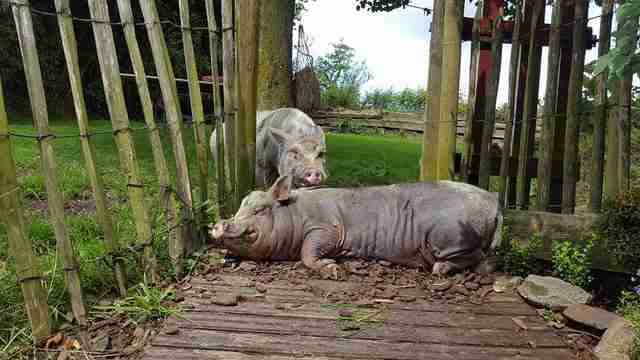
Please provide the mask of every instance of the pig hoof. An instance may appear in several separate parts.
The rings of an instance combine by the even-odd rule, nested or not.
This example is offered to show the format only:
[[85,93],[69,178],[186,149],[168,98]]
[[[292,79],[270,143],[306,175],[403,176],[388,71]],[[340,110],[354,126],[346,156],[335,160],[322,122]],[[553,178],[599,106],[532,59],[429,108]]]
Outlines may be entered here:
[[450,263],[448,262],[437,262],[433,265],[432,274],[437,276],[440,275],[445,275],[451,271],[452,267]]
[[323,278],[327,279],[338,280],[339,278],[339,274],[340,270],[339,266],[335,263],[331,263],[326,265],[321,268],[321,273],[323,277]]

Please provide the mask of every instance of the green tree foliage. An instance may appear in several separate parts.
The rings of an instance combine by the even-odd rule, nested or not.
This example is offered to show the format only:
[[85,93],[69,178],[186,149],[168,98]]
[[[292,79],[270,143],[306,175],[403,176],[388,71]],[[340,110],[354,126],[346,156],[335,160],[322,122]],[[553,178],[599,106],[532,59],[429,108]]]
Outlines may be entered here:
[[362,102],[362,107],[367,108],[380,109],[388,111],[403,112],[419,112],[424,110],[424,107],[426,95],[426,90],[420,87],[413,89],[407,87],[400,91],[396,91],[392,88],[384,89],[375,89],[367,92],[364,96]]
[[619,6],[616,12],[616,16],[617,24],[622,24],[612,35],[614,39],[613,43],[614,47],[606,54],[599,58],[593,73],[598,74],[608,69],[612,79],[620,79],[630,72],[636,73],[640,73],[640,54],[638,44],[637,29],[633,22],[637,22],[640,11],[640,0],[627,0]]
[[333,48],[331,52],[317,59],[316,64],[316,71],[320,84],[322,101],[327,105],[334,107],[342,107],[353,108],[358,106],[360,102],[360,90],[363,84],[370,80],[372,76],[365,62],[358,62],[355,58],[355,50],[349,46],[342,39],[337,43],[331,44]]

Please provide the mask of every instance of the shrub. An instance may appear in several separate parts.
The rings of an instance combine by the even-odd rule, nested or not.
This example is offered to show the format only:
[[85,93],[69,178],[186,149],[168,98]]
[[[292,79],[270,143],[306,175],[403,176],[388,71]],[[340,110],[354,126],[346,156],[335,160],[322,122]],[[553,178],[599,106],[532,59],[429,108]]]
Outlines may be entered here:
[[521,246],[516,239],[511,239],[509,230],[509,226],[505,220],[502,231],[502,240],[500,245],[497,249],[498,263],[499,269],[510,274],[524,277],[532,273],[540,272],[541,268],[540,263],[535,257],[535,254],[542,249],[542,240],[539,234],[533,234],[526,245]]
[[590,272],[591,256],[591,251],[593,247],[593,241],[590,239],[583,244],[579,244],[568,241],[557,241],[552,244],[552,259],[554,272],[562,279],[576,286],[583,287],[589,286],[592,280]]
[[601,242],[605,250],[614,256],[615,260],[623,267],[631,269],[636,269],[640,268],[640,186],[636,186],[626,193],[623,193],[615,199],[609,199],[604,202],[601,215],[595,226],[594,233]]
[[640,360],[640,294],[628,291],[623,291],[618,303],[617,312],[622,316],[631,322],[634,329],[635,334],[631,352],[631,360]]

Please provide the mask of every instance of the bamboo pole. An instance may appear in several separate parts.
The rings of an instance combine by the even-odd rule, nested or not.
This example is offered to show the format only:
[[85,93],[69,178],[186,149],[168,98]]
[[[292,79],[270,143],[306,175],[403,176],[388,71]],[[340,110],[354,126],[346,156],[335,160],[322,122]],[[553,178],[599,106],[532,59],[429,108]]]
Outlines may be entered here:
[[205,0],[206,6],[207,21],[209,33],[209,44],[210,52],[211,70],[213,81],[213,101],[214,113],[217,115],[215,120],[216,134],[217,132],[216,143],[217,152],[219,155],[216,163],[217,181],[217,192],[218,214],[221,219],[227,218],[227,211],[225,203],[226,176],[225,175],[225,150],[223,145],[223,141],[226,136],[223,129],[222,116],[222,96],[218,77],[220,73],[218,64],[219,42],[220,37],[216,34],[219,29],[216,21],[213,0]]
[[[234,4],[233,0],[222,0],[222,31],[223,73],[223,89],[224,103],[223,107],[224,125],[224,144],[227,168],[228,184],[229,187],[224,190],[232,195],[226,205],[229,212],[235,212],[239,205],[235,190],[236,158],[237,158],[235,142],[235,123],[237,107],[235,83],[235,48],[234,35],[235,31],[234,20]],[[223,159],[222,153],[218,155]]]
[[[618,156],[618,191],[621,193],[629,191],[631,182],[631,112],[633,80],[633,71],[628,68],[624,76],[619,82],[619,90],[618,97],[619,99],[617,129],[618,135]],[[639,17],[637,15],[629,18],[626,21],[632,24],[629,28],[632,39],[637,39]],[[627,53],[630,59],[634,52],[633,48],[628,48]],[[620,23],[620,27],[628,25]]]
[[535,131],[537,107],[537,97],[539,88],[539,84],[541,53],[541,47],[539,44],[540,34],[537,29],[544,17],[544,13],[545,1],[534,1],[529,37],[529,42],[528,63],[524,99],[524,107],[520,140],[517,187],[516,192],[516,205],[518,209],[527,209],[529,201],[529,179],[527,176],[527,163],[533,152],[533,143]]
[[[591,175],[590,180],[591,184],[590,209],[594,212],[599,212],[601,208],[603,189],[604,165],[605,143],[605,129],[609,112],[608,107],[607,87],[606,85],[608,74],[606,71],[598,75],[597,84],[597,110],[594,116],[593,145],[592,152]],[[601,57],[609,52],[612,23],[614,0],[603,0],[601,9],[602,15],[600,27],[598,50],[598,57]]]
[[520,32],[522,20],[521,8],[520,1],[516,5],[516,11],[515,15],[510,58],[509,75],[508,116],[505,122],[505,128],[503,144],[503,152],[500,164],[499,199],[500,204],[506,207],[507,191],[507,182],[509,170],[509,160],[514,153],[512,141],[513,137],[515,113],[517,88],[517,81],[519,70],[518,64],[520,52]]
[[34,253],[31,240],[25,233],[24,217],[21,205],[21,194],[16,174],[15,162],[12,156],[9,134],[8,120],[4,100],[2,81],[0,77],[0,155],[0,204],[0,220],[6,224],[10,253],[15,260],[17,280],[20,285],[25,307],[32,331],[32,337],[36,343],[50,335],[51,331],[46,294],[42,286],[42,274],[39,268],[38,259]]
[[455,150],[458,97],[459,86],[461,39],[461,3],[455,0],[444,0],[443,52],[443,71],[439,123],[438,129],[437,180],[450,180],[454,178],[454,158]]
[[560,58],[561,44],[560,42],[563,1],[555,1],[553,5],[549,42],[547,80],[544,104],[544,113],[542,123],[542,131],[539,146],[539,159],[537,171],[537,194],[536,209],[539,211],[547,211],[550,202],[553,155],[555,151],[555,142],[557,103],[560,67]]
[[444,22],[444,0],[438,0],[434,2],[434,7],[432,15],[432,24],[429,57],[428,84],[424,115],[424,127],[422,148],[421,169],[420,180],[437,180],[437,155],[438,133],[438,121],[439,117],[441,84],[442,56],[442,30]]
[[119,155],[120,165],[127,179],[127,189],[135,221],[138,241],[142,245],[144,253],[143,260],[144,271],[153,283],[158,281],[157,265],[152,243],[152,230],[147,208],[144,197],[144,186],[137,162],[135,148],[131,134],[128,114],[126,108],[117,56],[112,30],[109,24],[109,10],[106,0],[89,0],[89,7],[92,19],[98,20],[92,23],[103,84],[105,91],[107,103]]
[[130,0],[118,0],[117,4],[119,12],[120,19],[123,24],[123,30],[131,61],[143,111],[144,120],[148,128],[153,130],[149,132],[149,136],[151,145],[154,162],[160,188],[160,198],[165,214],[165,218],[169,227],[169,244],[183,243],[182,236],[182,232],[177,229],[179,220],[178,211],[179,208],[175,198],[169,190],[171,185],[167,162],[164,152],[159,130],[154,117],[152,101],[139,45],[137,41],[133,12]]
[[479,169],[479,187],[489,190],[490,182],[490,172],[492,139],[495,125],[497,95],[500,78],[500,68],[502,56],[502,44],[503,40],[502,21],[502,8],[494,24],[491,52],[491,66],[486,91],[486,98],[482,140]]
[[484,5],[481,1],[476,4],[476,11],[473,23],[472,30],[470,65],[469,88],[468,102],[466,118],[466,123],[464,135],[464,155],[461,170],[461,176],[464,181],[468,183],[470,169],[474,148],[473,125],[475,120],[475,113],[477,98],[477,75],[480,51],[480,22],[482,14],[482,9]]
[[64,216],[63,198],[57,184],[57,175],[55,159],[52,143],[53,137],[49,128],[49,121],[42,77],[30,8],[25,0],[19,0],[12,5],[14,18],[20,46],[34,123],[39,137],[39,144],[41,160],[41,168],[44,175],[50,216],[49,220],[53,226],[57,242],[58,255],[62,260],[65,279],[71,302],[73,314],[78,322],[84,327],[87,323],[87,315],[84,303],[79,274],[79,266],[75,258],[73,248],[65,225]]
[[121,296],[126,296],[126,274],[124,261],[117,255],[120,251],[117,235],[114,230],[105,195],[102,179],[97,170],[95,150],[95,146],[89,136],[89,125],[82,84],[78,55],[78,48],[70,9],[69,0],[56,0],[55,3],[63,48],[67,66],[76,115],[80,133],[80,140],[87,171],[94,194],[97,218],[103,230],[106,247],[108,252],[113,255],[113,263],[117,288]]
[[237,67],[242,70],[237,73],[238,89],[238,112],[236,132],[236,144],[238,151],[236,179],[239,199],[243,198],[254,188],[255,180],[256,140],[256,117],[257,95],[257,74],[259,39],[258,33],[259,25],[259,0],[243,0],[237,2],[238,17],[236,23],[238,27],[237,46]]
[[[199,200],[202,205],[208,202],[208,164],[207,133],[204,121],[204,113],[194,48],[193,43],[190,19],[189,0],[179,0],[179,8],[182,31],[183,46],[187,76],[189,83],[189,95],[193,121],[194,123],[194,134],[196,145],[196,153],[198,165],[200,194]],[[206,207],[203,206],[199,212],[199,224],[201,228],[205,225],[207,220]],[[213,74],[214,82],[217,82],[217,77]],[[203,235],[205,230],[200,229]]]
[[587,23],[588,9],[587,0],[574,0],[574,18],[572,62],[567,100],[567,114],[565,140],[563,167],[563,187],[562,212],[568,214],[574,213],[575,207],[576,186],[579,176],[577,169],[578,157],[580,115],[578,113],[578,104],[581,98],[584,67],[585,49],[585,40],[584,35]]
[[[177,195],[181,203],[181,217],[184,221],[193,219],[192,211],[193,207],[192,194],[187,161],[182,134],[182,113],[178,99],[175,78],[168,50],[162,30],[155,0],[145,0],[139,2],[143,13],[154,61],[159,79],[160,86],[167,115],[167,121],[176,167],[176,175]],[[201,236],[194,235],[191,223],[184,223],[181,227],[183,244],[177,241],[170,245],[170,253],[178,274],[182,272],[182,260],[185,255],[190,253],[201,245]]]

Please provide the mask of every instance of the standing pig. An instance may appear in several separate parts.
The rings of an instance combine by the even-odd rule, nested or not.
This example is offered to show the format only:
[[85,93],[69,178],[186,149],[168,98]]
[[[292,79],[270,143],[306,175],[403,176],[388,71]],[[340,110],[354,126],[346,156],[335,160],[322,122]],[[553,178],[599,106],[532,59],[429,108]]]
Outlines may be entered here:
[[494,270],[493,253],[501,238],[502,215],[495,195],[471,185],[449,181],[429,182],[345,189],[324,188],[291,190],[291,178],[287,176],[279,178],[269,191],[254,191],[244,198],[238,212],[232,220],[219,222],[213,228],[210,234],[234,255],[254,260],[301,260],[308,267],[335,278],[339,269],[333,258],[350,257],[384,260],[403,265],[422,267],[440,275],[472,267],[477,271],[486,273]]
[[[312,121],[312,119],[303,112],[294,108],[283,108],[271,111],[257,111],[256,146],[256,187],[263,188],[272,185],[277,178],[282,175],[293,175],[293,187],[302,187],[323,185],[327,177],[325,154],[326,150],[324,131]],[[210,145],[213,157],[217,161],[216,134],[215,130],[210,137]]]

